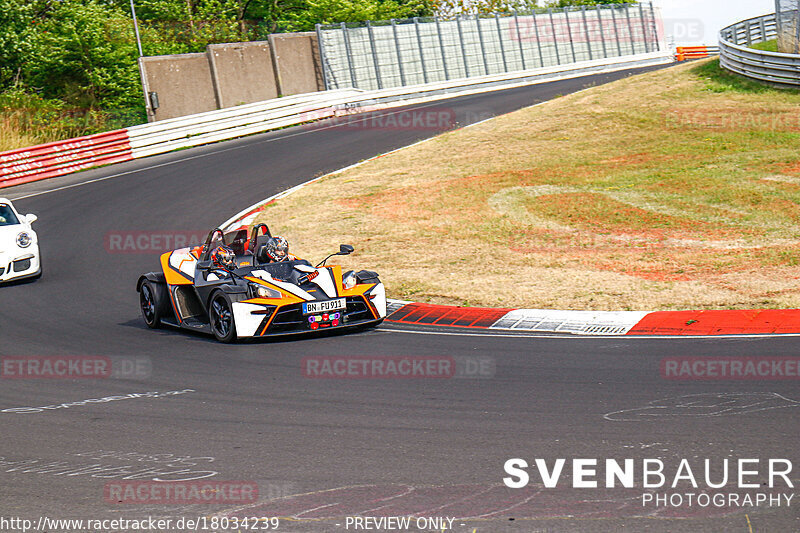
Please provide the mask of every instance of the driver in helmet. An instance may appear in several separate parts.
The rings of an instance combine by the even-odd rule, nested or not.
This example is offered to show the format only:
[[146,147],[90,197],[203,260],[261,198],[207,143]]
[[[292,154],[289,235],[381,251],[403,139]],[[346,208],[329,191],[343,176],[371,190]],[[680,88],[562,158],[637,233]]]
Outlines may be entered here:
[[235,255],[232,249],[226,245],[219,245],[212,253],[210,258],[213,266],[217,269],[227,272],[235,269],[236,267]]
[[293,255],[289,254],[288,241],[284,238],[279,236],[275,236],[270,238],[266,245],[266,255],[270,263],[271,262],[275,262],[292,261],[296,259]]

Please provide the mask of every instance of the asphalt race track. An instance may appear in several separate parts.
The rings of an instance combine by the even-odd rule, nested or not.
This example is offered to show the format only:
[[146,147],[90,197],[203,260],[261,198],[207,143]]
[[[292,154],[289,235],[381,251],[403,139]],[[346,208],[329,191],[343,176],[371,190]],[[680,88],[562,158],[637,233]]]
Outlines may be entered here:
[[[756,482],[769,483],[765,460],[784,457],[800,467],[800,389],[796,381],[671,381],[660,376],[662,358],[692,356],[798,356],[799,337],[681,338],[580,338],[491,334],[449,329],[405,330],[390,324],[363,333],[291,341],[220,345],[214,339],[172,330],[150,331],[140,319],[134,284],[140,272],[157,269],[156,253],[118,253],[108,247],[109,234],[206,231],[250,204],[313,177],[437,133],[433,130],[375,129],[323,122],[160,156],[4,190],[22,212],[37,213],[45,273],[40,281],[0,287],[0,356],[106,356],[146,361],[145,370],[129,379],[0,379],[0,513],[3,517],[101,519],[146,517],[195,518],[219,513],[283,517],[278,531],[345,532],[347,515],[409,515],[453,517],[452,532],[609,531],[800,531],[799,497],[788,507],[643,506],[640,479],[636,488],[604,488],[603,466],[599,468],[600,489],[571,488],[571,458],[662,460],[673,474],[682,458],[689,459],[701,479],[704,458],[719,466],[723,459],[760,458]],[[312,356],[430,356],[489,362],[478,375],[423,379],[311,379],[303,375],[301,359]],[[198,476],[192,472],[217,473],[208,480],[257,483],[260,501],[249,507],[228,503],[112,503],[108,483]],[[615,73],[465,97],[415,107],[452,110],[461,126],[629,74]],[[534,467],[528,488],[513,489],[503,486],[505,460],[568,459],[557,489],[544,489]],[[668,485],[653,491],[660,494],[702,492]],[[779,484],[749,492],[794,493]],[[40,410],[14,408],[54,406],[72,405]],[[729,486],[717,492],[748,492]]]

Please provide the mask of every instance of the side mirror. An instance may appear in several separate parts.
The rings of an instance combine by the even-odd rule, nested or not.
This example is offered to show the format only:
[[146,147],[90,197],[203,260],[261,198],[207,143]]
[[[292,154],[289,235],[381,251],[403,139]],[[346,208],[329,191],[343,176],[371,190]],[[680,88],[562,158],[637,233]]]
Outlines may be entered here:
[[26,214],[25,217],[27,223],[30,224],[31,224],[39,219],[38,218],[35,214]]
[[339,255],[348,255],[354,252],[354,248],[352,245],[342,244],[341,243],[340,248]]

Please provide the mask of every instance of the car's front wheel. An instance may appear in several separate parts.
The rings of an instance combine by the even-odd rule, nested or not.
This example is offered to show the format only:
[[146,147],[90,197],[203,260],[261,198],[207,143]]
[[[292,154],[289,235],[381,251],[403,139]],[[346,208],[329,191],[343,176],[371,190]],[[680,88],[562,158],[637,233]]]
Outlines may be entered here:
[[148,280],[142,283],[139,291],[140,299],[140,307],[143,319],[148,327],[155,329],[161,327],[161,322],[164,317],[162,311],[164,292],[164,287]]
[[228,343],[234,342],[236,338],[236,330],[231,301],[225,293],[219,292],[212,297],[209,307],[209,317],[212,330],[217,340],[221,342]]

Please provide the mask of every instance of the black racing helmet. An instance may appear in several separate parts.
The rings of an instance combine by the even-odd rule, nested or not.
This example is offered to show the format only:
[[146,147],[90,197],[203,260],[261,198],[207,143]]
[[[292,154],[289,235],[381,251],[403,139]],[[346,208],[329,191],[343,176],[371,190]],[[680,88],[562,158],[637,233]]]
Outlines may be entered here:
[[226,245],[220,245],[211,255],[212,264],[223,269],[230,270],[234,269],[236,265],[235,259],[235,255],[231,248]]
[[288,242],[285,238],[278,236],[274,236],[269,239],[265,246],[266,248],[266,254],[271,261],[278,262],[286,261],[289,256]]

